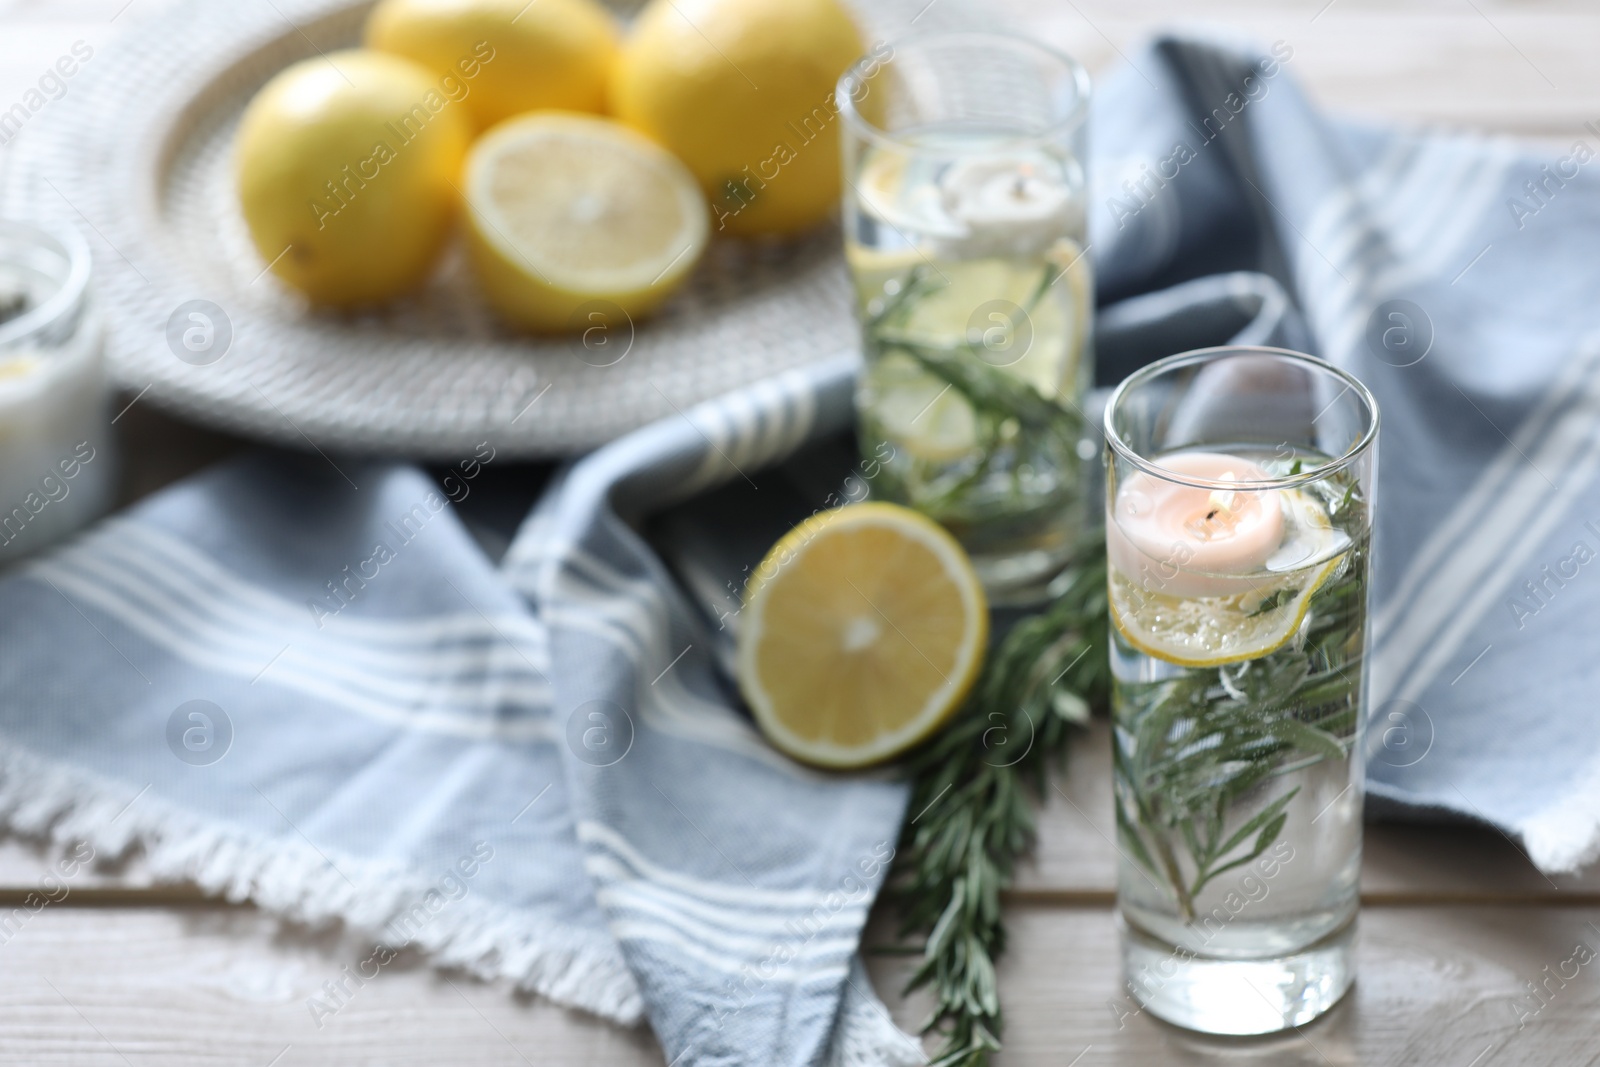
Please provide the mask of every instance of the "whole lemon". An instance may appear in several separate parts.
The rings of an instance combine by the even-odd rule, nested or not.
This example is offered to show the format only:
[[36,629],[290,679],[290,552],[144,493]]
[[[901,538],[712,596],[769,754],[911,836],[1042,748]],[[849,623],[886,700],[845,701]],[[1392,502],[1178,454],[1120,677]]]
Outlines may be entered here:
[[234,164],[239,200],[256,249],[275,274],[317,303],[351,307],[383,301],[422,284],[449,234],[460,201],[455,184],[471,134],[460,107],[441,95],[427,72],[409,61],[366,51],[340,51],[291,65],[268,82],[248,105],[237,136]]
[[616,116],[664,145],[688,165],[711,201],[713,229],[740,235],[796,233],[817,223],[830,213],[840,198],[839,117],[833,94],[837,79],[865,50],[857,28],[835,0],[653,0],[638,17],[611,79],[611,102]]
[[617,28],[608,11],[589,0],[381,0],[370,13],[364,35],[368,47],[411,59],[429,69],[453,96],[461,99],[480,131],[516,114],[540,108],[603,112],[607,79],[617,51]]

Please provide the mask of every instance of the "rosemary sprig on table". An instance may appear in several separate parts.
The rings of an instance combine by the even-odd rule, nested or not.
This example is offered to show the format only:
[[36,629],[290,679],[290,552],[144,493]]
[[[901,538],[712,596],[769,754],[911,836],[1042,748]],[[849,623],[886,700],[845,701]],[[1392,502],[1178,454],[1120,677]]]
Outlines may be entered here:
[[971,697],[954,722],[912,758],[914,789],[889,891],[900,907],[902,938],[923,941],[922,960],[907,988],[931,987],[936,1003],[923,1031],[941,1031],[945,1040],[931,1067],[984,1067],[1000,1045],[1002,1014],[994,967],[1006,944],[1000,896],[1011,883],[1016,860],[1032,847],[1035,826],[1029,794],[1042,794],[1050,761],[1064,755],[1071,728],[1087,721],[1091,706],[1104,707],[1108,692],[1106,577],[1103,546],[1089,543],[1079,551],[1081,561],[1058,582],[1059,594],[1048,610],[1019,622],[993,651]]

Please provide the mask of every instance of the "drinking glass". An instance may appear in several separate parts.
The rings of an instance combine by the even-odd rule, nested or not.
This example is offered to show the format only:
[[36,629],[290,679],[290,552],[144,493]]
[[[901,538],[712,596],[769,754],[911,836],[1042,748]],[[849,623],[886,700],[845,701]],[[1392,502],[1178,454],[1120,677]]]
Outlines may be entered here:
[[841,77],[836,98],[843,122],[844,240],[863,336],[865,366],[857,394],[861,450],[876,471],[872,494],[916,508],[945,525],[964,544],[994,601],[1034,600],[1069,556],[1083,523],[1084,452],[1080,400],[1089,377],[1093,285],[1085,248],[1087,72],[1073,59],[1027,39],[998,33],[942,33],[913,36],[878,48]]
[[1112,621],[1114,791],[1119,850],[1118,898],[1128,995],[1143,1009],[1179,1026],[1220,1034],[1258,1034],[1303,1024],[1330,1008],[1352,983],[1362,824],[1368,592],[1378,411],[1370,392],[1352,376],[1312,356],[1278,349],[1229,347],[1172,355],[1133,374],[1114,391],[1105,410],[1108,579]]

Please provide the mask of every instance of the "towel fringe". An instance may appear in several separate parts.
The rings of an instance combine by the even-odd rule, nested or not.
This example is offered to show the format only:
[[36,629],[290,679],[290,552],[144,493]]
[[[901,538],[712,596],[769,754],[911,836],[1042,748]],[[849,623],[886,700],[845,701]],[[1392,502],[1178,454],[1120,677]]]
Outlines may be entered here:
[[[341,857],[337,865],[310,844],[265,837],[197,817],[146,794],[75,769],[68,769],[9,744],[0,748],[0,825],[17,834],[50,841],[60,850],[87,841],[99,859],[118,859],[139,845],[153,876],[160,882],[193,882],[207,893],[235,903],[250,902],[270,913],[318,928],[339,923],[390,948],[417,947],[435,967],[460,969],[485,980],[507,979],[517,987],[630,1026],[643,1019],[643,999],[617,945],[603,934],[589,934],[474,899],[471,890],[453,901],[437,886],[400,867]],[[383,940],[391,923],[415,916],[419,908],[426,917],[397,942]],[[431,889],[444,901],[435,911],[423,903]]]
[[876,994],[861,959],[858,955],[851,963],[851,976],[844,986],[841,1003],[827,1056],[827,1067],[921,1067],[929,1061],[919,1041],[894,1025],[886,1008]]

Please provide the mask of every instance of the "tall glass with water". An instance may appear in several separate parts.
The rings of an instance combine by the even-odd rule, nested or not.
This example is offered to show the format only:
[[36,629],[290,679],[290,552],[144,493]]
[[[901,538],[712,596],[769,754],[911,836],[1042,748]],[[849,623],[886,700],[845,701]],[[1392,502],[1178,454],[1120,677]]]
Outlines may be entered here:
[[1305,1023],[1330,1008],[1351,984],[1361,848],[1368,591],[1378,411],[1362,383],[1314,357],[1275,349],[1223,348],[1170,356],[1130,376],[1113,394],[1106,409],[1107,467],[1106,529],[1112,635],[1114,784],[1120,861],[1118,894],[1128,995],[1156,1016],[1196,1030],[1232,1034],[1265,1033]]
[[1033,600],[1066,560],[1083,525],[1080,400],[1091,371],[1090,338],[1093,287],[1085,241],[1087,73],[1074,60],[1030,40],[996,33],[923,34],[895,42],[867,57],[841,79],[837,96],[844,122],[845,250],[855,285],[866,365],[857,396],[861,449],[874,470],[873,495],[915,507],[948,527],[966,547],[994,601]]

